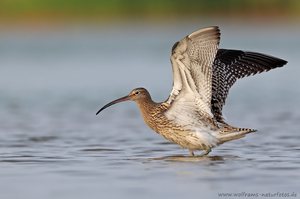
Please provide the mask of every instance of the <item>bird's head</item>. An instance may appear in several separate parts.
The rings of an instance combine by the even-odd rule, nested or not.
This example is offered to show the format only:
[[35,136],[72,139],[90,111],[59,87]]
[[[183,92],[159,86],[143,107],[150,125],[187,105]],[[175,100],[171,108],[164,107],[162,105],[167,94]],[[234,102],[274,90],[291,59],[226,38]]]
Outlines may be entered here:
[[151,99],[149,92],[144,88],[135,88],[126,96],[122,97],[111,102],[102,107],[96,114],[96,115],[100,113],[103,110],[115,104],[120,102],[132,100],[131,101],[139,102],[147,99]]

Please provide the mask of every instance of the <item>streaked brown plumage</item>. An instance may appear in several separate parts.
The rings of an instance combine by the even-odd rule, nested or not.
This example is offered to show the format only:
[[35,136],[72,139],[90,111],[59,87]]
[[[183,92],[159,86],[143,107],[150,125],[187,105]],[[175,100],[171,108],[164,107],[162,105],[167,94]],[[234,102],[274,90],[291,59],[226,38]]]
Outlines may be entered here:
[[100,109],[97,114],[106,108],[121,101],[131,100],[136,102],[147,125],[156,132],[168,140],[179,145],[184,148],[189,149],[191,155],[194,155],[194,150],[204,150],[203,156],[208,154],[213,147],[228,141],[238,139],[255,130],[246,128],[240,128],[234,127],[226,123],[222,115],[222,110],[230,88],[236,80],[247,76],[252,75],[285,65],[287,62],[281,59],[259,53],[234,50],[218,49],[220,37],[220,32],[218,27],[213,26],[201,29],[185,37],[180,41],[175,43],[172,49],[171,60],[173,68],[173,88],[169,97],[166,101],[159,103],[154,102],[146,89],[142,88],[138,88],[134,89],[126,96],[111,102]]

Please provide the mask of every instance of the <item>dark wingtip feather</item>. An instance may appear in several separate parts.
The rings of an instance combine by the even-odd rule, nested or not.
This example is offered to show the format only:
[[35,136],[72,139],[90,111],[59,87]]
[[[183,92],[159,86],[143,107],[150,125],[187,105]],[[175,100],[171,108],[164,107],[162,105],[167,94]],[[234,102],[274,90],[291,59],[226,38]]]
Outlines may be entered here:
[[276,58],[276,60],[273,66],[273,68],[278,68],[282,67],[288,63],[288,61],[282,59]]
[[237,79],[264,72],[277,68],[281,67],[287,64],[287,61],[276,57],[260,53],[247,51],[224,49],[219,49],[216,56],[213,66],[213,84],[212,89],[213,91],[211,103],[212,107],[212,111],[216,120],[220,122],[224,121],[222,115],[222,109],[224,104],[230,88],[235,83]]
[[282,66],[286,65],[288,62],[288,61],[281,59],[280,60],[279,64]]

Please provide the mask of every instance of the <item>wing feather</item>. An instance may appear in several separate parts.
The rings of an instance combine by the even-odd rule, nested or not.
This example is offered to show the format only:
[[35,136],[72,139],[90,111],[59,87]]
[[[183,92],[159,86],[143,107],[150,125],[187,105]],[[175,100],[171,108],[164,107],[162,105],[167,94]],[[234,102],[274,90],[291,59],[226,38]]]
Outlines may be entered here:
[[220,37],[220,31],[218,27],[215,26],[209,27],[198,30],[185,37],[180,41],[175,43],[172,49],[171,59],[173,72],[173,88],[169,97],[166,102],[172,105],[168,112],[168,116],[172,115],[172,110],[174,114],[179,112],[182,106],[182,102],[187,103],[190,108],[190,112],[185,108],[180,112],[189,116],[198,114],[194,113],[192,114],[193,111],[200,113],[206,117],[213,117],[211,110],[212,88],[212,65],[216,55],[218,48]]
[[224,122],[222,114],[222,109],[225,103],[229,90],[236,81],[238,79],[248,76],[267,71],[279,67],[281,67],[287,63],[287,61],[271,56],[259,53],[236,50],[219,49],[216,55],[213,65],[212,96],[212,102],[211,100],[212,110],[213,114],[216,120],[220,122]]

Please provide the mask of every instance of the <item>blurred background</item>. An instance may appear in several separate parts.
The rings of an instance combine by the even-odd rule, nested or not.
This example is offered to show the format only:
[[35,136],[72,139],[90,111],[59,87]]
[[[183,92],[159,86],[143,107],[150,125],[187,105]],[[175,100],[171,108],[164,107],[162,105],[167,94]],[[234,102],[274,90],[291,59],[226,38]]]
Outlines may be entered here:
[[202,0],[193,0],[189,1],[177,0],[167,0],[163,1],[155,0],[151,1],[143,0],[114,0],[110,1],[98,0],[66,0],[62,1],[56,0],[1,0],[1,14],[2,22],[15,23],[19,24],[22,23],[28,24],[29,23],[41,24],[50,23],[62,23],[79,22],[84,23],[99,22],[103,22],[107,23],[137,20],[158,21],[165,22],[168,20],[188,19],[192,18],[213,17],[242,19],[253,18],[259,20],[272,19],[273,21],[296,18],[299,17],[299,2],[295,0],[267,0],[261,1],[257,0],[249,1],[229,0],[225,1],[217,0],[212,1]]
[[[76,92],[80,90],[88,95],[98,95],[102,92],[109,96],[117,88],[126,93],[133,86],[144,85],[161,91],[156,90],[159,100],[163,100],[167,96],[172,84],[171,80],[169,59],[170,49],[175,42],[187,34],[202,27],[213,25],[219,25],[222,33],[221,47],[254,50],[280,56],[289,49],[283,49],[284,46],[295,46],[299,41],[297,37],[299,30],[300,4],[297,0],[249,0],[244,1],[232,0],[222,1],[215,0],[211,1],[201,0],[194,1],[172,0],[161,1],[157,0],[150,1],[144,0],[115,0],[109,1],[91,0],[0,0],[0,51],[1,71],[0,88],[4,96],[19,95],[24,96],[22,92],[36,91],[54,94],[61,93],[68,95],[72,91]],[[158,94],[162,92],[166,93],[162,97]],[[149,74],[147,79],[143,74]],[[259,44],[253,45],[253,41]],[[296,50],[291,50],[293,54]]]
[[[1,198],[98,198],[102,196],[106,198],[139,198],[146,195],[150,198],[163,196],[177,198],[200,195],[217,197],[217,192],[246,191],[253,192],[294,191],[299,181],[299,155],[298,136],[299,122],[298,104],[300,99],[298,62],[300,41],[300,1],[294,0],[125,0],[0,0],[0,176]],[[147,87],[155,101],[162,101],[167,98],[172,86],[171,66],[169,58],[172,45],[186,35],[200,28],[218,24],[222,33],[220,48],[248,50],[272,55],[289,61],[288,65],[270,72],[240,80],[232,88],[224,111],[229,123],[242,127],[258,128],[260,133],[232,143],[223,145],[212,152],[217,158],[195,163],[169,163],[163,160],[170,155],[184,155],[188,152],[166,142],[144,125],[138,110],[133,103],[121,104],[106,111],[99,117],[95,116],[96,111],[107,102],[127,94],[133,87]],[[163,157],[159,160],[148,160],[154,157]]]
[[194,1],[172,0],[161,1],[157,0],[150,1],[146,0],[115,0],[109,1],[91,0],[0,0],[0,53],[1,73],[0,84],[1,98],[9,97],[24,98],[37,94],[34,98],[49,95],[50,98],[58,94],[68,96],[79,94],[79,98],[85,97],[108,98],[114,93],[127,93],[132,87],[145,86],[151,90],[159,102],[167,97],[172,84],[171,69],[169,61],[170,49],[175,42],[187,34],[202,27],[213,25],[219,25],[222,32],[222,38],[220,47],[253,50],[276,55],[291,61],[288,56],[298,52],[292,48],[298,46],[299,42],[298,36],[299,30],[300,4],[298,0],[247,0],[243,1],[233,0],[222,1],[215,0],[211,1],[201,0]]

